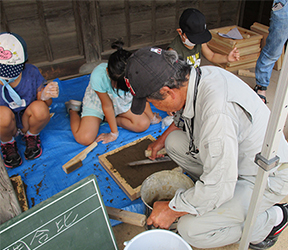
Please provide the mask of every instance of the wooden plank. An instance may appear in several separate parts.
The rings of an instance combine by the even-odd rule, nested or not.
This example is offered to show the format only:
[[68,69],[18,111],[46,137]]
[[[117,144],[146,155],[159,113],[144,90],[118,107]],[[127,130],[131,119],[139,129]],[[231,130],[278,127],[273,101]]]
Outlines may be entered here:
[[84,55],[84,49],[82,36],[81,27],[81,21],[80,16],[78,10],[78,5],[76,0],[73,0],[72,3],[73,11],[75,22],[76,32],[78,48],[79,55]]
[[284,59],[285,53],[284,46],[282,52],[282,53],[278,60],[276,62],[274,66],[274,69],[278,71],[281,70]]
[[131,37],[130,20],[129,4],[129,0],[125,0],[124,5],[125,3],[125,19],[126,35],[126,43],[129,48],[131,45]]
[[0,1],[0,5],[1,19],[1,29],[3,33],[3,31],[10,32],[9,26],[8,24],[6,15],[4,6],[3,1]]
[[[253,31],[248,30],[238,26],[234,25],[235,26],[230,26],[214,29],[210,31],[212,35],[212,40],[208,44],[211,50],[217,53],[224,54],[228,54],[232,48],[237,47],[240,53],[240,60],[235,62],[229,62],[225,64],[215,64],[229,71],[233,71],[241,69],[246,69],[251,67],[255,67],[258,58],[260,53],[260,42],[263,36]],[[240,40],[236,40],[222,37],[218,35],[218,32],[225,34],[236,27],[244,38]]]
[[51,80],[57,78],[69,77],[70,76],[79,74],[79,70],[82,65],[84,65],[86,61],[83,56],[76,56],[78,57],[74,57],[62,58],[56,61],[50,62],[46,62],[39,63],[39,69],[41,73],[46,80]]
[[250,29],[262,35],[263,37],[261,41],[261,49],[265,46],[266,40],[267,37],[269,33],[268,28],[270,27],[257,23],[258,22],[254,22],[253,25],[250,26]]
[[79,54],[78,50],[77,35],[75,32],[70,32],[72,33],[64,33],[60,35],[54,35],[49,36],[50,38],[50,43],[53,49],[53,50],[57,51],[57,53],[53,54],[54,60],[52,61],[56,60],[69,57],[78,56]]
[[137,44],[146,43],[151,43],[152,39],[151,28],[151,20],[143,20],[145,21],[135,23],[131,23],[131,46],[133,46]]
[[22,212],[21,209],[20,205],[13,187],[6,170],[6,168],[4,165],[2,157],[0,157],[0,209],[0,225],[18,215]]
[[[148,19],[151,23],[152,17],[152,1],[129,1],[130,7],[130,18],[131,24],[136,23],[134,22],[148,21]],[[151,32],[151,31],[152,30],[148,31]]]
[[[30,20],[36,21],[38,20],[37,9],[36,1],[32,1],[26,0],[20,1],[2,0],[4,5],[8,23],[13,22],[18,22],[18,24],[25,24],[25,21]],[[33,27],[32,25],[30,28]]]
[[218,15],[216,15],[217,19],[217,27],[221,27],[222,11],[223,6],[222,1],[219,1],[218,8],[217,9]]
[[[95,1],[95,5],[96,19],[96,26],[98,37],[95,38],[99,38],[98,39],[97,43],[99,43],[99,53],[103,52],[104,51],[103,44],[103,39],[102,37],[103,31],[101,23],[101,19],[100,6],[99,1]],[[99,59],[100,61],[101,59],[101,53]]]
[[152,40],[151,38],[152,43],[155,43],[156,39],[156,1],[154,0],[152,0],[151,7],[151,34],[152,34],[151,36]]
[[165,18],[157,19],[156,26],[156,41],[153,43],[153,47],[156,43],[163,41],[164,40],[169,40],[171,42],[173,38],[177,36],[177,34],[176,29],[173,28],[174,24],[174,18],[172,17],[167,17]]
[[179,5],[180,5],[179,2],[181,0],[176,0],[175,9],[175,13],[174,28],[175,32],[176,30],[179,26],[179,19],[180,17],[179,8],[180,10]]
[[[261,42],[261,48],[263,49],[264,45],[265,47],[267,37],[269,33],[269,27],[265,25],[261,24],[257,22],[254,22],[253,25],[250,26],[250,29],[262,35],[263,37],[262,41]],[[278,71],[279,70],[281,69],[284,58],[285,50],[284,51],[285,45],[283,48],[283,51],[281,55],[277,61],[275,62],[274,69]]]
[[242,40],[237,40],[237,41],[232,39],[220,37],[218,34],[212,33],[212,39],[217,43],[223,45],[221,46],[226,46],[232,49],[235,47],[240,48],[254,45],[259,44],[260,44],[261,40],[261,38],[257,39],[258,40],[253,39],[251,40],[247,40],[244,42],[239,42]]
[[243,56],[240,57],[239,61],[232,62],[228,62],[227,65],[228,67],[232,67],[237,66],[242,64],[246,64],[252,62],[256,62],[258,58],[260,53],[254,53],[256,54],[252,54]]
[[84,47],[86,62],[89,63],[95,62],[101,60],[101,47],[100,42],[97,31],[98,25],[97,23],[95,2],[93,1],[79,1],[79,11],[82,22],[82,29],[83,33]]
[[255,62],[252,62],[248,63],[235,66],[231,67],[226,66],[228,65],[223,65],[219,64],[217,65],[231,72],[232,71],[238,71],[240,69],[244,69],[255,68],[256,64],[256,60]]
[[[126,0],[114,0],[104,1],[100,0],[99,3],[100,10],[102,18],[110,15],[115,16],[123,14],[125,10],[125,5],[124,1]],[[116,21],[118,21],[117,19]]]
[[28,202],[26,196],[26,194],[23,182],[22,183],[22,179],[20,175],[16,176],[14,176],[10,177],[11,182],[17,197],[22,211],[23,212],[28,210]]
[[[228,46],[231,48],[237,47],[238,48],[249,46],[251,45],[260,43],[261,39],[262,39],[262,35],[259,34],[250,30],[234,25],[235,26],[229,26],[210,30],[211,33],[213,38],[217,43]],[[225,34],[229,32],[231,29],[236,28],[236,26],[239,31],[243,37],[244,39],[239,40],[235,40],[227,38],[222,37],[218,35],[218,32]]]
[[146,223],[146,215],[142,214],[140,214],[124,210],[107,206],[106,205],[106,209],[110,219],[121,221],[128,224],[143,227]]
[[[224,46],[221,44],[216,43],[215,40],[210,40],[208,43],[208,47],[214,52],[227,55],[231,52],[231,48],[226,46]],[[239,54],[240,52],[240,57],[251,54],[260,52],[261,50],[259,43],[257,44],[241,48],[238,48]]]
[[250,72],[249,70],[239,69],[238,71],[238,75],[241,76],[251,77],[255,78],[255,72]]
[[[144,180],[152,173],[166,169],[170,170],[178,167],[173,161],[164,163],[165,164],[159,163],[150,165],[131,167],[127,166],[127,163],[137,160],[147,159],[144,154],[146,147],[156,139],[150,135],[141,138],[121,147],[99,156],[99,161],[100,163],[110,175],[119,186],[132,201],[140,197],[140,191],[142,183],[142,178],[144,182]],[[146,143],[148,142],[149,144],[145,145],[145,149],[143,149],[143,153],[139,152],[136,156],[135,152],[131,156],[131,152],[133,152],[133,148],[138,148],[143,142]],[[113,166],[111,157],[118,156],[118,161]],[[123,169],[129,170],[129,174],[125,177],[123,173]],[[126,162],[126,163],[120,162],[120,159]],[[125,163],[125,166],[120,165]],[[136,177],[139,180],[135,180]]]
[[49,36],[50,35],[57,35],[66,33],[75,32],[76,30],[76,23],[73,8],[73,4],[72,0],[66,1],[44,1],[46,0],[42,1],[44,10],[44,14],[47,27]]

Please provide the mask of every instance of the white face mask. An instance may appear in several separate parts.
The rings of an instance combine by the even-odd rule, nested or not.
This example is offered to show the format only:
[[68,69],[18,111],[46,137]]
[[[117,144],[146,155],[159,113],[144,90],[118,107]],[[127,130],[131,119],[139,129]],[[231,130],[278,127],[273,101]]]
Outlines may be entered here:
[[[186,46],[191,46],[191,47],[196,45],[188,40],[190,39],[188,39],[182,35],[180,35],[181,39],[182,40],[183,44],[188,45]],[[183,41],[185,42],[183,42],[182,38],[186,39]]]
[[192,46],[190,47],[195,46],[195,44],[190,42],[187,38],[184,39],[186,40],[182,43],[188,46]]

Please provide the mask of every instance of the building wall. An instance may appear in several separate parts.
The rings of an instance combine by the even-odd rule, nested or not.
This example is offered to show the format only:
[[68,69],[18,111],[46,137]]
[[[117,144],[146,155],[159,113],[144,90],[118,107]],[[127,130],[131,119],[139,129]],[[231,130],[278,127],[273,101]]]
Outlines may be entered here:
[[211,29],[231,25],[238,25],[242,1],[198,0],[152,0],[148,1],[132,0],[92,0],[88,1],[64,0],[59,1],[43,0],[30,0],[26,1],[2,0],[0,4],[1,12],[1,32],[5,31],[14,32],[22,36],[26,41],[28,48],[29,62],[43,68],[48,67],[52,70],[48,78],[58,77],[64,74],[77,74],[77,70],[82,64],[97,62],[105,58],[112,52],[111,43],[120,39],[125,42],[125,49],[134,50],[144,46],[155,45],[166,45],[177,35],[176,30],[179,18],[184,9],[191,7],[199,9],[206,17],[207,27]]

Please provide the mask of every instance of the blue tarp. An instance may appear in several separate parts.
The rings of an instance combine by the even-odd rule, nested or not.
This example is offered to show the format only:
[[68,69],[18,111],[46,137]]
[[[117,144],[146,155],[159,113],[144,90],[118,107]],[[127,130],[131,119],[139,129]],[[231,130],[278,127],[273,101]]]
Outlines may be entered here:
[[[145,206],[139,197],[132,202],[113,179],[99,163],[98,156],[106,153],[150,134],[155,138],[162,134],[161,123],[150,126],[147,131],[140,133],[135,133],[119,127],[119,136],[116,141],[106,144],[98,143],[97,147],[91,152],[87,156],[83,161],[83,166],[67,175],[61,167],[72,158],[86,148],[76,142],[71,131],[69,117],[66,111],[65,102],[71,99],[82,101],[86,88],[89,82],[90,74],[85,76],[63,81],[56,79],[59,85],[59,98],[53,100],[50,111],[53,115],[50,121],[40,134],[43,151],[42,155],[37,159],[29,161],[24,158],[25,143],[21,136],[16,137],[19,152],[23,160],[22,165],[16,168],[7,170],[9,177],[13,176],[20,175],[24,184],[29,208],[43,201],[79,181],[93,173],[96,177],[105,205],[130,211],[144,214]],[[103,123],[100,127],[99,133],[109,133],[110,129],[108,123]],[[167,116],[166,112],[160,111],[153,106],[151,111],[159,113],[162,118]],[[111,220],[112,226],[120,223],[116,221]]]

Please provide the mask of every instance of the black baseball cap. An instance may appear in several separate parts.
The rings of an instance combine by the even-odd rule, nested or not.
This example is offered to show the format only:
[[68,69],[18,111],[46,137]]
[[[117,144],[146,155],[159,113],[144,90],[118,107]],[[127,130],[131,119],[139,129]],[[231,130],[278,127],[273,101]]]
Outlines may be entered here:
[[189,8],[185,10],[184,10],[179,20],[179,25],[183,33],[185,33],[190,42],[194,43],[195,44],[202,44],[207,42],[211,40],[212,36],[208,29],[206,27],[206,23],[205,16],[198,10],[193,8]]
[[157,91],[162,88],[167,80],[174,75],[177,70],[176,65],[172,65],[165,57],[162,48],[146,47],[136,51],[134,54],[132,54],[128,60],[126,68],[125,79],[126,84],[133,96],[132,104],[131,109],[132,113],[140,115],[144,112],[146,104],[146,97]]

